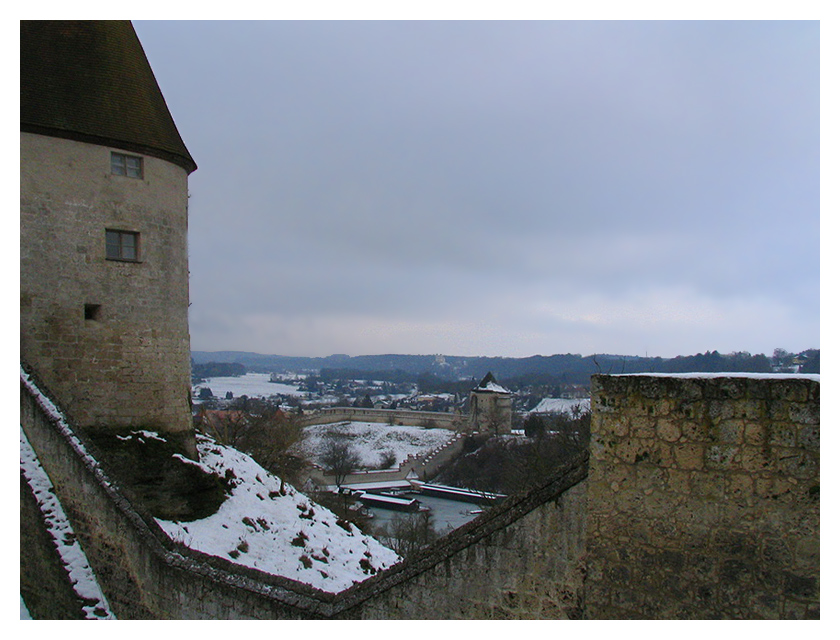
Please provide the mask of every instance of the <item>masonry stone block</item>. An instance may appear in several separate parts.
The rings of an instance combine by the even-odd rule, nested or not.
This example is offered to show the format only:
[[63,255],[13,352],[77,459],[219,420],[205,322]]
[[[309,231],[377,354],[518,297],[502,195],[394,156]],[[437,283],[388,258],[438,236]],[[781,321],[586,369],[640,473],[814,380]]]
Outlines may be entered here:
[[696,443],[704,443],[712,441],[709,426],[711,423],[704,411],[703,417],[696,419],[688,420],[681,422],[681,432],[682,434],[681,441]]
[[722,420],[713,426],[711,431],[713,441],[718,443],[735,444],[741,444],[743,441],[745,427],[743,419],[735,418]]
[[747,419],[744,425],[744,444],[758,446],[766,444],[768,440],[766,423]]
[[660,418],[656,420],[656,433],[659,438],[668,442],[675,442],[679,440],[682,434],[679,422],[671,418]]
[[798,435],[798,445],[807,451],[818,454],[820,450],[820,438],[819,425],[810,425],[800,428]]
[[754,496],[754,483],[752,475],[748,473],[734,473],[727,476],[726,492],[726,496],[730,499],[738,501],[747,500],[751,500]]
[[819,424],[819,403],[796,402],[798,403],[791,403],[789,411],[790,419],[793,423],[800,424],[815,425]]
[[655,419],[645,414],[645,415],[632,418],[630,422],[630,434],[636,439],[650,439],[656,437],[656,423]]
[[707,412],[708,416],[712,423],[716,423],[728,419],[734,418],[736,413],[734,404],[724,399],[714,399],[709,401]]
[[676,466],[680,469],[689,470],[698,470],[703,468],[705,457],[705,446],[698,444],[676,444],[673,448],[673,452]]
[[708,469],[719,470],[731,470],[738,468],[738,459],[740,452],[740,447],[729,445],[709,445],[705,451],[705,464]]

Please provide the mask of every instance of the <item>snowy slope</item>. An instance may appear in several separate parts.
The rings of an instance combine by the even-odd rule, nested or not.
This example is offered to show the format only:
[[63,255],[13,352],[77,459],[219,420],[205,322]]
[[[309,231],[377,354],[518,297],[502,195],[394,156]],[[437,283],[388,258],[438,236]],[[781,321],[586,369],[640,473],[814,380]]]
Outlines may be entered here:
[[205,436],[197,436],[201,465],[207,471],[223,476],[230,471],[234,474],[234,487],[231,495],[214,515],[201,520],[186,522],[156,521],[170,537],[194,549],[272,574],[299,581],[328,592],[339,592],[400,561],[398,554],[349,524],[339,525],[337,516],[286,484],[282,494],[280,479],[266,471],[248,456],[232,448],[220,445]]
[[301,447],[311,459],[317,460],[329,434],[338,434],[348,436],[350,444],[359,456],[363,468],[378,468],[383,453],[394,452],[397,466],[411,456],[423,455],[445,444],[457,434],[448,429],[405,426],[392,426],[380,423],[362,422],[345,422],[341,423],[308,426],[304,430],[305,435]]

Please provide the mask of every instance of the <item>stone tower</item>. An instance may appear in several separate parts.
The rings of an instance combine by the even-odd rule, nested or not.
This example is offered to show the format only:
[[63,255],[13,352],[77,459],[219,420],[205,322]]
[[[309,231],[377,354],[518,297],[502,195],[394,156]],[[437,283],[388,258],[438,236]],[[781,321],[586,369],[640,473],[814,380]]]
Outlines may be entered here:
[[187,177],[196,167],[177,130],[140,43],[130,21],[21,21],[21,79],[20,340],[21,358],[47,386],[80,428],[146,428],[175,435],[189,451],[195,451],[190,412],[190,349],[188,324]]
[[488,431],[497,435],[503,433],[510,433],[512,424],[512,396],[510,391],[497,383],[492,373],[488,372],[476,388],[471,390],[470,399],[470,424],[473,429],[479,431]]

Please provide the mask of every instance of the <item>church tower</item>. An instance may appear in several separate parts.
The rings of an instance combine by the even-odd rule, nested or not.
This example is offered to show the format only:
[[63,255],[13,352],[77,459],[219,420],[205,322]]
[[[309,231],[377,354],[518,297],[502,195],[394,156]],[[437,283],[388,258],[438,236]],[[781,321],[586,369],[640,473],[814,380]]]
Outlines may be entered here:
[[38,376],[80,428],[144,428],[168,433],[181,440],[188,451],[195,451],[190,408],[190,347],[188,323],[187,178],[197,167],[181,138],[130,21],[21,21],[20,256],[20,360]]

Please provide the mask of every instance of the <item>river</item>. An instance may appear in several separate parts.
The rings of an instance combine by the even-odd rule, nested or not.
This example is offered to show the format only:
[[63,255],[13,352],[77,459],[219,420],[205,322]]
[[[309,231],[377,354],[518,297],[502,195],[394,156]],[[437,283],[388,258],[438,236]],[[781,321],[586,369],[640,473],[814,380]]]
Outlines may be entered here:
[[[414,498],[424,506],[428,507],[431,511],[434,528],[439,534],[444,535],[476,518],[480,513],[470,513],[478,510],[479,506],[471,503],[415,494],[407,494],[405,498]],[[394,518],[405,517],[408,513],[374,507],[368,507],[368,511],[374,516],[371,522],[375,528],[387,526]]]

